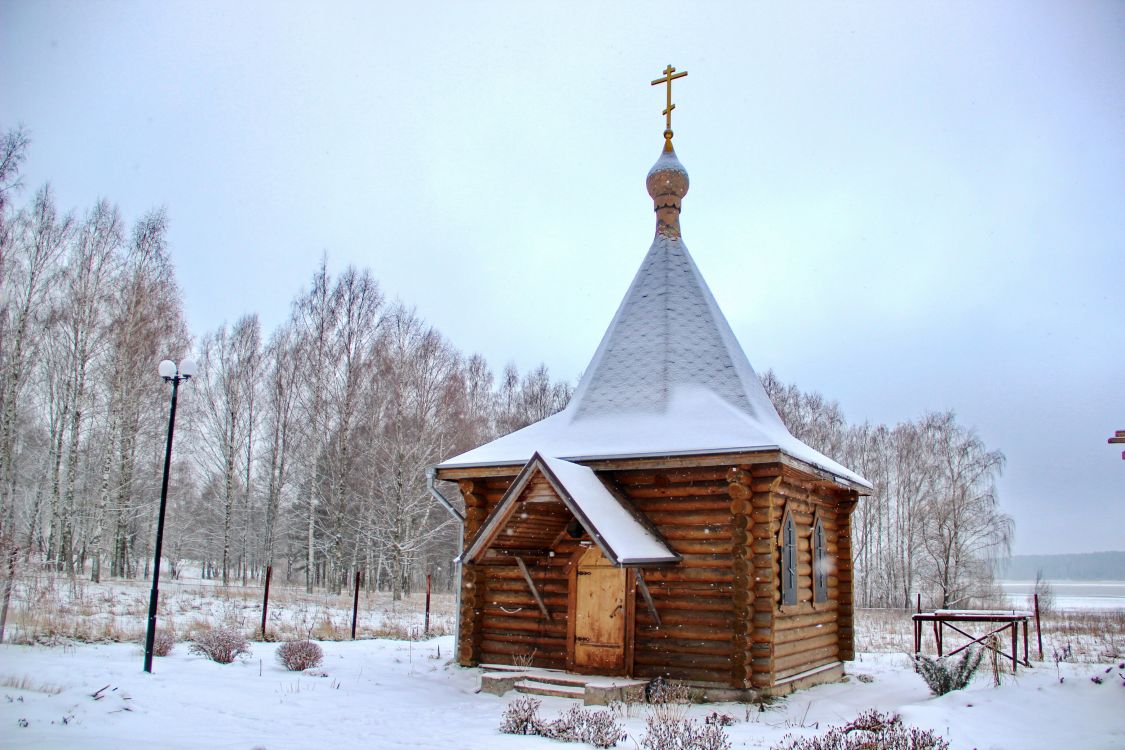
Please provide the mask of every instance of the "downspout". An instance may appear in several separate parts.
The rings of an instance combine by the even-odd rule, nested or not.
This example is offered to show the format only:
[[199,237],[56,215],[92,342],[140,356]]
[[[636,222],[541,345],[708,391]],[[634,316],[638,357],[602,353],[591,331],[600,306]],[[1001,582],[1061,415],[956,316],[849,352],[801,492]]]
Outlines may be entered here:
[[444,497],[436,488],[436,466],[431,466],[426,468],[427,486],[431,495],[454,519],[458,528],[457,556],[454,560],[453,580],[455,584],[455,616],[453,658],[456,663],[459,643],[460,629],[461,594],[462,590],[461,579],[461,557],[464,546],[464,532],[465,516]]

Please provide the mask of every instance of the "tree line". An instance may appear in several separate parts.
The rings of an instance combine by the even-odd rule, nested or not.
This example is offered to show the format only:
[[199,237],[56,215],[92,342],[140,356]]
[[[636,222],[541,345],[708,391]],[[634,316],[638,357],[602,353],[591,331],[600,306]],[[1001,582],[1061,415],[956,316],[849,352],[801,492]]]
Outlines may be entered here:
[[781,382],[771,370],[761,380],[789,430],[804,442],[867,478],[875,486],[871,495],[860,500],[852,519],[855,605],[862,607],[914,607],[920,593],[924,608],[960,608],[998,603],[1000,596],[995,577],[995,562],[1009,554],[1014,521],[999,508],[996,484],[1006,460],[1001,452],[989,449],[975,431],[958,423],[953,412],[934,413],[890,427],[876,423],[848,424],[838,404],[819,395]]
[[[482,356],[464,354],[404,303],[390,300],[369,270],[349,267],[334,275],[322,260],[281,326],[267,334],[254,313],[196,337],[189,331],[167,244],[168,220],[164,210],[152,210],[128,226],[115,205],[101,200],[81,215],[59,211],[49,185],[38,189],[21,208],[14,205],[29,138],[18,128],[0,138],[0,544],[25,560],[73,575],[136,577],[148,575],[163,461],[170,388],[156,375],[157,362],[196,353],[199,373],[181,388],[164,554],[175,575],[188,562],[224,583],[255,579],[270,565],[287,580],[339,591],[361,570],[368,585],[403,595],[431,574],[449,587],[458,529],[427,492],[426,467],[557,412],[571,398],[571,383],[554,379],[543,365],[522,374],[509,363],[497,377]],[[919,592],[927,606],[954,607],[994,598],[994,562],[1008,553],[1013,523],[998,507],[996,486],[1005,458],[946,412],[895,425],[848,424],[837,404],[764,373],[763,384],[793,435],[867,477],[876,486],[853,515],[856,605],[909,608]]]
[[457,530],[428,494],[425,467],[560,410],[570,398],[571,385],[553,379],[543,364],[523,374],[509,363],[497,378],[482,356],[463,354],[407,305],[389,300],[369,270],[350,267],[333,276],[323,260],[279,329],[267,334],[253,313],[194,338],[188,328],[167,242],[168,220],[164,210],[153,210],[128,227],[116,206],[101,200],[82,215],[60,212],[49,186],[41,187],[22,208],[13,204],[29,142],[25,132],[16,128],[0,142],[0,540],[30,561],[73,575],[137,577],[149,574],[171,389],[155,373],[159,360],[183,361],[194,346],[199,372],[181,388],[164,552],[174,574],[189,560],[223,583],[257,578],[269,564],[290,580],[338,591],[360,570],[368,584],[403,594],[431,573],[448,585]]

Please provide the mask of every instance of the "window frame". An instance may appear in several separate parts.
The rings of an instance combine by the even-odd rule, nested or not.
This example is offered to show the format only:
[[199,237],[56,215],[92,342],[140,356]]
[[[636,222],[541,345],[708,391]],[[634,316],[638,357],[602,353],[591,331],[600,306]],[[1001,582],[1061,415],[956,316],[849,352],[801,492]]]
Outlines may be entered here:
[[824,526],[822,519],[817,517],[814,523],[812,531],[812,555],[813,563],[812,567],[813,575],[813,603],[824,603],[828,601],[828,561],[829,557]]
[[787,509],[782,520],[781,531],[779,563],[781,606],[798,605],[798,592],[799,584],[797,568],[798,564],[798,556],[796,526],[791,512]]

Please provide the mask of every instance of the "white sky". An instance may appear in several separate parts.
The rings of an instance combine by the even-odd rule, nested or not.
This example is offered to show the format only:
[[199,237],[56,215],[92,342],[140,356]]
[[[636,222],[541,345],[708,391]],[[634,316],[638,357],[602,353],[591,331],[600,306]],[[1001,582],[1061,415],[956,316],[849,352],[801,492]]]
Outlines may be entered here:
[[685,240],[754,366],[838,400],[850,419],[892,423],[947,408],[1008,456],[1001,501],[1017,521],[1016,553],[1086,551],[1125,548],[1125,462],[1106,440],[1125,420],[1125,2],[827,4],[677,3],[391,3],[43,2],[0,0],[0,128],[23,122],[34,138],[24,177],[28,191],[51,179],[63,207],[85,210],[101,195],[119,203],[130,222],[157,204],[170,211],[172,251],[195,335],[254,311],[272,331],[325,253],[332,269],[369,265],[389,293],[409,303],[464,351],[483,353],[496,369],[512,359],[523,369],[545,361],[556,376],[576,378],[585,367],[651,240],[654,220],[643,180],[661,146],[663,90],[648,85],[669,62],[691,74],[674,85],[676,146],[693,179],[682,219]]

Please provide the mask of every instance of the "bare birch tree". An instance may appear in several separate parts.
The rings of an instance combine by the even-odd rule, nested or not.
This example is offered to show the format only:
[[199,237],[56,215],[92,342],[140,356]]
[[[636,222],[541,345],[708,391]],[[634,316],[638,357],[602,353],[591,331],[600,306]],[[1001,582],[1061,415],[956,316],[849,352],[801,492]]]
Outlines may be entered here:
[[[200,371],[197,380],[200,408],[198,451],[209,479],[220,487],[221,545],[220,573],[224,584],[230,583],[232,563],[232,536],[241,529],[244,543],[248,520],[254,420],[253,407],[260,362],[260,325],[256,316],[244,316],[228,331],[226,325],[204,338],[201,347]],[[236,528],[236,504],[242,501],[243,517]],[[246,555],[245,543],[238,552],[240,560]]]
[[[61,280],[61,293],[55,312],[55,342],[62,350],[58,368],[64,379],[62,412],[65,416],[65,456],[62,450],[61,433],[58,444],[52,495],[51,539],[47,556],[61,569],[73,573],[76,553],[74,546],[74,515],[78,511],[76,494],[80,467],[88,450],[83,450],[89,414],[95,406],[90,393],[90,369],[103,353],[108,331],[104,317],[111,295],[111,285],[118,271],[124,230],[118,210],[103,199],[90,211],[72,246]],[[66,473],[60,485],[57,472],[60,461],[65,464]]]
[[18,412],[31,369],[34,352],[45,326],[41,315],[48,307],[44,302],[51,281],[57,272],[59,259],[73,230],[73,217],[59,215],[49,186],[44,186],[37,193],[31,207],[17,216],[12,229],[11,250],[4,262],[3,296],[6,301],[4,345],[0,353],[0,406],[0,534],[12,528],[15,520],[16,465],[18,442]]

